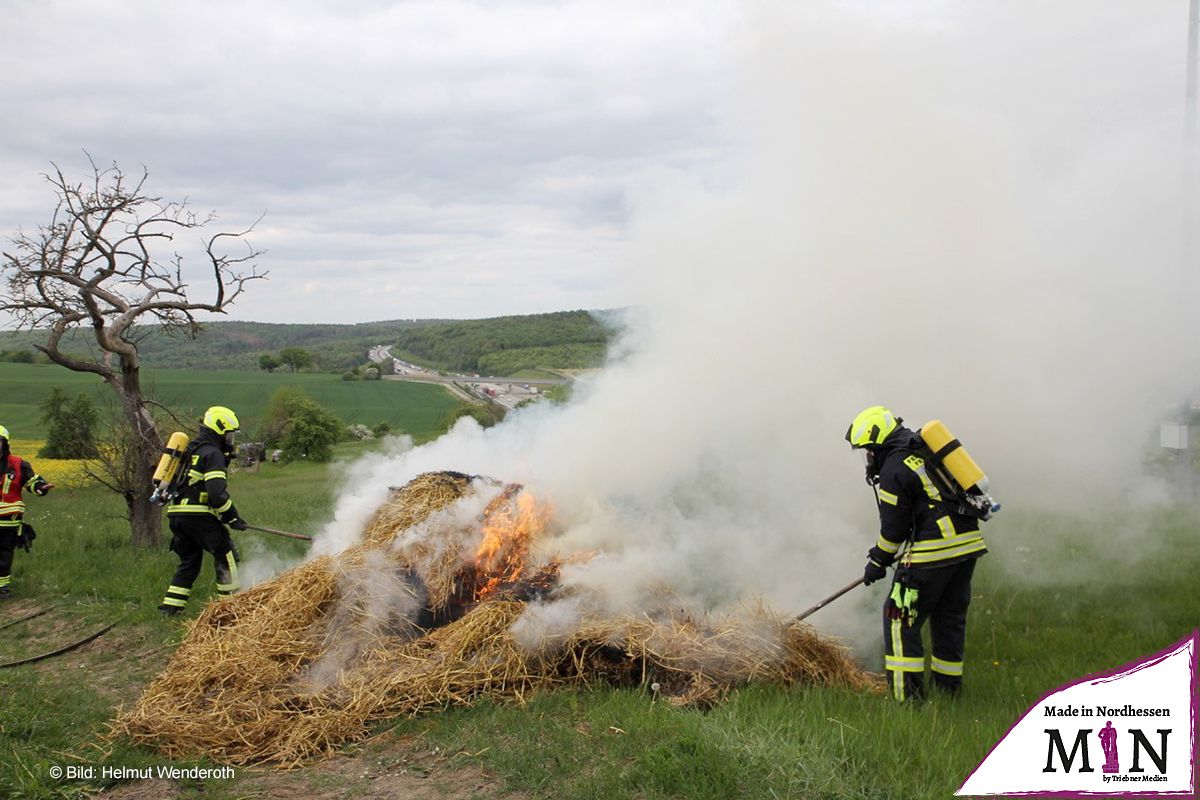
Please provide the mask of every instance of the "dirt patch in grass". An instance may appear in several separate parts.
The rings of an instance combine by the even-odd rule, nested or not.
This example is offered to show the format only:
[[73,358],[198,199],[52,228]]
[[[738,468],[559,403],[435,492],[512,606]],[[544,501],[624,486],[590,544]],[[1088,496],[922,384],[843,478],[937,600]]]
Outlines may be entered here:
[[28,614],[46,607],[46,603],[27,598],[15,598],[10,595],[0,602],[0,626],[6,625]]
[[[8,625],[0,631],[0,662],[6,662],[40,655],[72,643],[95,631],[100,625],[90,622],[87,616],[73,608],[57,606],[47,607],[31,604],[21,607],[21,613],[9,613],[0,618],[0,625]],[[45,612],[26,619],[22,618],[41,611]]]
[[[155,674],[164,668],[176,645],[163,643],[158,632],[148,625],[135,626],[124,629],[119,625],[101,637],[79,649],[82,659],[75,662],[80,669],[86,669],[87,680],[98,695],[114,707],[134,702],[144,685]],[[60,658],[69,658],[70,653]]]
[[[104,702],[114,706],[134,700],[142,685],[165,665],[175,645],[164,642],[163,631],[150,624],[118,621],[116,625],[99,637],[70,651],[17,669],[30,669],[48,684],[74,683],[84,680]],[[78,641],[119,617],[119,612],[100,613],[64,605],[58,606],[26,601],[4,607],[0,612],[0,625],[9,625],[0,630],[0,662],[42,655]],[[27,619],[22,619],[35,612],[45,612]]]
[[102,792],[97,796],[107,798],[119,798],[123,800],[177,800],[180,796],[179,789],[173,781],[154,779],[124,784]]
[[231,798],[269,798],[283,800],[391,800],[396,797],[411,800],[472,800],[483,797],[505,800],[523,800],[527,795],[504,790],[499,780],[476,765],[449,764],[444,753],[417,746],[408,739],[386,747],[372,746],[369,752],[331,758],[300,769],[285,771],[257,768],[237,768],[236,778],[213,786],[201,786],[194,783],[155,779],[122,784],[105,791],[99,796],[116,800],[189,800],[196,797]]

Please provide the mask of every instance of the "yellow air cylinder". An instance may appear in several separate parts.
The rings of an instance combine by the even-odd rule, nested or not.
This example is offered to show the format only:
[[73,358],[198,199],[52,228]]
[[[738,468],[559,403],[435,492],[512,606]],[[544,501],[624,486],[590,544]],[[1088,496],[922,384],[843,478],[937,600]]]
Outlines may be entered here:
[[989,483],[986,475],[961,444],[940,420],[932,420],[920,428],[920,436],[946,470],[965,491],[975,490],[979,493],[986,493]]
[[169,439],[152,478],[155,486],[168,484],[177,472],[181,462],[181,458],[189,442],[189,438],[187,434],[178,431],[173,433]]

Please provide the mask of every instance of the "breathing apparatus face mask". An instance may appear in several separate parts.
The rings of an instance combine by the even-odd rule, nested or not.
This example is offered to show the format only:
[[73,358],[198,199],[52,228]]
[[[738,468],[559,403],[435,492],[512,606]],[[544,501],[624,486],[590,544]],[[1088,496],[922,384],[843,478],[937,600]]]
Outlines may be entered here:
[[879,457],[879,453],[873,448],[864,448],[858,448],[862,456],[865,468],[865,479],[867,484],[873,486],[877,485],[879,481],[879,474],[882,459]]
[[229,430],[224,434],[223,438],[226,452],[231,454],[235,452],[236,448],[235,441],[237,432],[234,430]]

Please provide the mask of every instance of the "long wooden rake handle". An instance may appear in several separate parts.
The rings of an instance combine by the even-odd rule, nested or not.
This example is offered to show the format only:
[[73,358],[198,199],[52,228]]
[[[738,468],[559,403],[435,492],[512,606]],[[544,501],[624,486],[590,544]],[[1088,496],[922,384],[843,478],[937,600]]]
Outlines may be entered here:
[[834,601],[855,588],[864,582],[864,577],[860,577],[854,581],[800,614],[795,619],[795,621],[801,621],[830,603]]
[[262,526],[247,524],[248,529],[267,533],[283,537],[288,538],[312,542],[312,537],[305,535]]

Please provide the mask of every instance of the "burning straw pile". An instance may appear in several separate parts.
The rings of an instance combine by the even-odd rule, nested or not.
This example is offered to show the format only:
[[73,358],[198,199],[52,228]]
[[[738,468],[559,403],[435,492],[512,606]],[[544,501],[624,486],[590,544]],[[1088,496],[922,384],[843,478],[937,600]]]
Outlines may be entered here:
[[[221,763],[295,765],[365,735],[370,721],[401,715],[411,715],[489,697],[521,699],[531,689],[598,682],[652,686],[674,703],[704,705],[717,701],[731,687],[750,682],[833,684],[868,689],[875,685],[840,646],[817,635],[811,628],[761,611],[721,621],[660,614],[612,619],[583,616],[568,634],[544,637],[533,645],[513,633],[514,622],[555,589],[560,562],[530,563],[530,545],[551,521],[549,511],[518,486],[489,485],[457,473],[427,473],[394,492],[367,525],[362,543],[335,556],[322,556],[243,593],[211,604],[194,623],[164,672],[149,685],[140,700],[113,723],[113,731],[173,757],[205,755]],[[457,500],[499,491],[470,525],[453,513]]]

